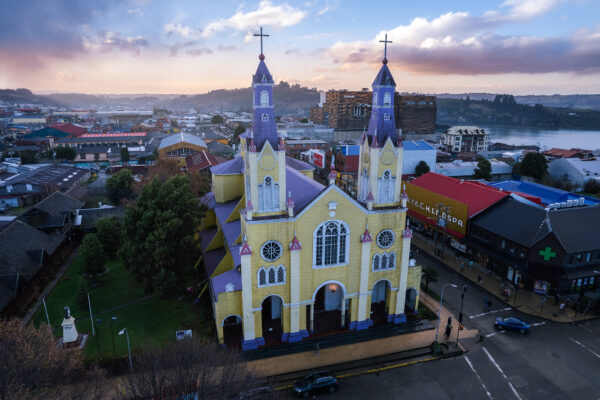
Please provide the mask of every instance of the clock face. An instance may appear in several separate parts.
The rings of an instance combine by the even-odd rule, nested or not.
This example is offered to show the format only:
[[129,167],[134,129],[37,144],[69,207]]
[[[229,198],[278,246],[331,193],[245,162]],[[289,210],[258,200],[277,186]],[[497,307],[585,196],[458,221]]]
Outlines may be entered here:
[[395,159],[395,155],[393,151],[389,150],[384,150],[381,155],[381,159],[382,163],[386,165],[392,165]]
[[260,161],[260,165],[262,169],[268,171],[272,170],[275,166],[275,160],[273,156],[269,155],[266,155],[262,157]]

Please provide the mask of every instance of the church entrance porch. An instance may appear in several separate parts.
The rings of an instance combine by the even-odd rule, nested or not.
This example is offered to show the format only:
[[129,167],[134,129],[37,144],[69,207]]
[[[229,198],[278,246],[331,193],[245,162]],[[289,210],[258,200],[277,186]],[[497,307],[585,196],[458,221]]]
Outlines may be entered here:
[[243,338],[242,319],[236,315],[232,315],[224,319],[223,325],[223,329],[224,343],[227,348],[236,349],[241,349],[241,345]]
[[320,288],[316,293],[314,303],[312,307],[312,330],[315,335],[324,335],[344,330],[346,326],[346,303],[344,297],[343,289],[338,284],[332,283],[328,283]]
[[387,315],[386,304],[388,296],[388,291],[390,287],[389,282],[385,280],[381,280],[375,284],[372,291],[371,302],[371,319],[374,324],[379,324],[387,322]]
[[272,295],[263,300],[262,305],[262,312],[261,310],[263,336],[266,345],[280,343],[283,329],[282,328],[282,302],[280,297]]

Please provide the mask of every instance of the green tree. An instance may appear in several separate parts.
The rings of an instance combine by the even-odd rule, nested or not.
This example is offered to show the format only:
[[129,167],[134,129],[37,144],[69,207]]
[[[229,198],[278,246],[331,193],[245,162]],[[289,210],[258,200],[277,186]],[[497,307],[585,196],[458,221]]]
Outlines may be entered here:
[[520,173],[523,175],[532,177],[540,181],[547,173],[547,162],[545,157],[542,153],[532,152],[526,154],[519,166]]
[[438,281],[438,271],[429,265],[428,267],[424,268],[422,272],[423,279],[425,280],[425,291],[428,291],[428,287],[429,283],[434,283]]
[[76,153],[75,149],[71,147],[59,146],[57,147],[56,148],[56,158],[61,160],[61,162],[64,162],[65,160],[69,161],[73,161],[76,157]]
[[[136,202],[136,207],[128,208],[123,222],[123,244],[119,252],[126,266],[140,282],[144,282],[146,290],[152,292],[157,289],[158,280],[152,279],[162,271],[170,278],[170,271],[176,278],[175,283],[177,290],[183,289],[186,280],[193,274],[193,267],[200,255],[196,233],[200,220],[200,212],[197,197],[193,194],[187,176],[175,176],[162,183],[157,176],[143,187],[142,191]],[[161,293],[171,292],[171,289],[160,288]]]
[[214,115],[211,119],[211,123],[214,124],[223,124],[224,122],[224,120],[222,116],[217,114],[218,115]]
[[308,123],[308,118],[301,118],[300,121],[300,123]]
[[97,234],[107,256],[112,259],[116,256],[122,242],[122,226],[121,221],[118,217],[102,218],[96,223]]
[[479,157],[477,166],[474,170],[473,179],[483,179],[488,181],[492,179],[491,171],[492,173],[492,167],[490,161],[482,157]]
[[246,130],[247,129],[243,126],[242,125],[238,125],[235,129],[232,141],[231,142],[236,144],[239,143],[239,136],[245,132]]
[[132,187],[133,177],[131,172],[129,169],[123,168],[122,170],[112,175],[106,182],[106,188],[107,188],[109,197],[114,204],[119,204],[122,199],[127,199],[131,198],[133,194]]
[[180,289],[180,286],[177,278],[173,271],[167,271],[162,267],[160,271],[154,278],[152,283],[155,290],[162,298],[169,298],[173,297],[177,294]]
[[428,164],[425,161],[421,160],[415,168],[415,172],[417,176],[420,176],[430,172],[430,168]]
[[125,163],[129,162],[130,160],[130,155],[127,147],[122,147],[120,151],[120,157],[122,162]]
[[107,259],[107,257],[103,247],[97,235],[92,233],[85,236],[82,242],[79,252],[80,252],[79,256],[84,264],[84,271],[87,276],[93,279],[98,275],[104,272]]
[[592,194],[596,194],[600,192],[600,184],[597,180],[591,179],[587,181],[586,181],[584,185],[584,192]]
[[21,163],[24,164],[35,164],[37,163],[37,159],[36,154],[34,151],[30,150],[20,151],[20,155]]

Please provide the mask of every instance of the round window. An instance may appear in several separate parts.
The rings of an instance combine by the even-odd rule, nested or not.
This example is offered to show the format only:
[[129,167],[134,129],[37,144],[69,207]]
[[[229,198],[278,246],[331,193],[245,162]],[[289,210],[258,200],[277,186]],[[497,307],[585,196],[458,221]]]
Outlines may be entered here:
[[377,244],[382,248],[388,248],[394,243],[395,237],[394,232],[391,230],[383,230],[378,234],[377,239]]
[[272,261],[276,260],[281,256],[282,252],[282,247],[280,243],[276,241],[266,241],[262,246],[261,251],[261,255],[264,260],[268,261]]

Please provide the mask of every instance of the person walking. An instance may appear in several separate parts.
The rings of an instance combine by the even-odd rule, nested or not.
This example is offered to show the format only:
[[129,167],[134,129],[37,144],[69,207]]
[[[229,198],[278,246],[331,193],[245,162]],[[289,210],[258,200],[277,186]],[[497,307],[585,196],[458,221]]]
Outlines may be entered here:
[[562,301],[559,308],[560,312],[560,313],[564,313],[565,309],[565,303],[563,302]]
[[479,286],[480,285],[482,285],[483,279],[481,272],[478,273],[478,278],[477,278]]

